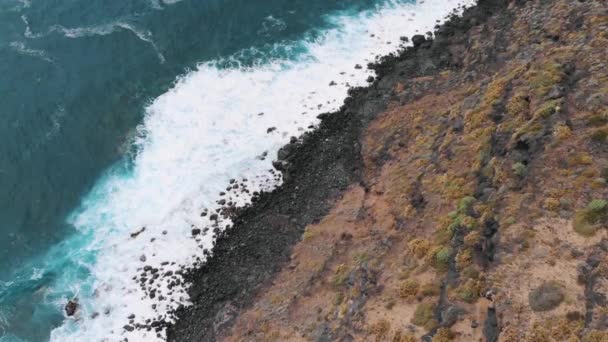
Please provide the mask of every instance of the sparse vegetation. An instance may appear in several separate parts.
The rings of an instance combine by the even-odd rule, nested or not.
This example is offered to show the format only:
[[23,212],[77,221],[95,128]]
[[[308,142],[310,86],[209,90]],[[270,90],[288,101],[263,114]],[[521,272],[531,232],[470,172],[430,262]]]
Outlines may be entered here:
[[473,279],[478,279],[479,277],[479,272],[475,266],[472,265],[467,267],[462,270],[461,275],[466,278]]
[[464,242],[466,246],[472,247],[478,244],[481,240],[481,236],[479,232],[477,231],[471,231],[473,232],[469,232],[464,238]]
[[435,308],[434,304],[430,303],[420,303],[416,308],[414,315],[411,321],[411,323],[417,326],[425,327],[428,331],[434,324],[434,312]]
[[452,249],[449,247],[443,247],[438,250],[435,254],[435,267],[442,270],[446,269],[450,260],[452,253]]
[[602,129],[598,129],[593,132],[590,137],[593,142],[598,143],[605,143],[608,137],[608,130]]
[[461,249],[457,254],[455,259],[456,261],[456,265],[459,270],[461,270],[468,266],[472,263],[472,254],[470,249]]
[[349,270],[346,264],[340,264],[336,269],[335,273],[332,279],[332,284],[337,287],[343,285],[345,282],[349,274]]
[[592,201],[584,208],[576,212],[573,222],[574,231],[584,236],[592,236],[600,228],[600,224],[608,220],[608,202],[605,200],[597,199]]
[[427,240],[419,239],[414,239],[408,244],[410,249],[414,255],[418,258],[422,258],[426,256],[430,249],[431,245]]
[[589,153],[581,152],[583,153],[578,153],[569,157],[568,161],[571,166],[575,166],[590,165],[593,163],[593,158]]
[[518,162],[513,165],[512,169],[515,175],[516,175],[521,178],[525,177],[526,173],[527,173],[527,169],[526,165],[520,162]]
[[386,339],[390,330],[391,326],[389,321],[385,319],[382,319],[377,322],[371,325],[369,329],[369,333],[376,336],[376,341],[382,341]]
[[303,236],[303,240],[306,241],[312,240],[315,237],[319,235],[319,234],[318,230],[312,229],[311,227],[307,227],[304,232]]
[[465,213],[469,211],[472,207],[476,200],[474,197],[470,196],[466,196],[461,199],[458,204],[457,208],[460,213]]
[[543,97],[552,90],[553,87],[561,82],[565,76],[564,67],[559,63],[555,62],[551,63],[545,62],[539,64],[540,67],[531,70],[526,73],[526,77],[529,81],[531,88],[535,90],[535,95],[539,97]]
[[420,286],[418,282],[412,279],[409,279],[402,282],[399,287],[399,296],[402,298],[408,298],[416,296],[418,292]]
[[564,317],[551,317],[541,322],[534,323],[530,332],[526,337],[525,342],[534,342],[545,341],[549,342],[558,341],[580,341],[579,337],[584,327],[584,321],[581,319],[571,320]]
[[[419,341],[423,331],[433,330],[433,342],[472,340],[491,329],[480,312],[486,312],[484,295],[490,294],[500,325],[494,332],[502,342],[608,341],[608,333],[589,330],[600,325],[606,312],[594,307],[592,321],[586,328],[585,287],[578,283],[579,266],[589,261],[590,252],[603,261],[608,255],[598,244],[600,228],[608,227],[608,165],[604,151],[608,140],[608,71],[598,61],[608,46],[608,20],[601,28],[590,26],[589,15],[597,10],[597,2],[552,1],[522,2],[521,6],[510,6],[513,23],[504,39],[498,35],[470,46],[465,39],[466,52],[453,51],[452,57],[467,68],[464,73],[454,67],[440,77],[431,71],[411,80],[406,75],[385,78],[384,83],[399,79],[399,92],[388,96],[390,103],[362,132],[361,154],[364,165],[356,201],[344,195],[349,204],[331,210],[330,219],[323,219],[316,229],[318,234],[298,257],[319,251],[322,269],[314,278],[288,273],[282,279],[299,279],[293,288],[306,288],[311,299],[298,300],[295,317],[308,319],[306,304],[329,301],[331,306],[322,312],[326,321],[303,333],[303,339],[313,339],[328,326],[336,340],[343,330],[358,340],[405,342]],[[492,20],[474,33],[484,38],[500,20]],[[456,325],[447,329],[452,317],[449,305],[463,310]],[[608,266],[600,265],[584,276],[608,275]],[[335,238],[343,225],[353,236],[347,240]],[[281,313],[286,332],[295,325]],[[596,239],[581,239],[573,230],[585,236],[598,235]],[[562,25],[566,17],[578,22]],[[344,329],[343,321],[357,323]],[[600,33],[604,33],[607,41],[599,41]],[[477,71],[472,63],[484,66]],[[491,49],[498,42],[500,50]]]
[[427,283],[421,286],[419,292],[419,293],[426,297],[436,296],[440,294],[440,285],[437,283],[430,282],[432,283]]
[[401,331],[396,331],[392,339],[391,338],[391,342],[418,342],[418,338],[417,340],[413,335],[405,334]]
[[460,286],[456,290],[456,295],[459,299],[468,303],[472,303],[476,301],[479,297],[479,291],[480,293],[479,285],[476,280],[470,279],[466,281],[466,283]]
[[520,115],[528,111],[529,107],[529,103],[525,94],[526,93],[518,93],[510,98],[507,103],[507,112],[511,118],[515,118]]
[[558,199],[550,197],[544,200],[544,205],[543,203],[544,208],[548,209],[549,210],[554,211],[558,210],[560,206],[560,202]]
[[572,132],[570,128],[566,125],[564,124],[560,124],[555,126],[554,131],[554,135],[558,141],[563,141],[572,137]]
[[432,342],[446,342],[450,341],[454,339],[454,334],[450,329],[446,328],[440,328],[433,337]]
[[583,336],[582,341],[583,342],[603,342],[608,341],[608,331],[592,330]]
[[539,109],[535,111],[534,116],[535,118],[546,119],[548,118],[555,113],[559,111],[560,107],[561,101],[555,100],[551,101],[549,101],[543,104]]
[[587,123],[590,126],[595,127],[599,127],[608,124],[608,112],[605,112],[607,113],[593,115],[588,118]]

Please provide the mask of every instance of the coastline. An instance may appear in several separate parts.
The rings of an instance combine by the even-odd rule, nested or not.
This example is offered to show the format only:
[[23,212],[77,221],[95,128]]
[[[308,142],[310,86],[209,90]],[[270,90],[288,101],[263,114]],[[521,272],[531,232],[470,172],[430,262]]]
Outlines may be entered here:
[[[434,40],[416,36],[413,47],[409,47],[397,54],[382,57],[378,63],[368,65],[378,76],[369,87],[352,89],[342,108],[335,113],[321,115],[321,123],[317,129],[300,137],[297,141],[287,145],[278,152],[281,159],[275,165],[283,174],[284,184],[273,192],[261,194],[253,204],[232,214],[234,225],[217,239],[212,255],[202,267],[185,273],[185,280],[192,283],[189,292],[193,305],[176,310],[178,321],[168,327],[168,341],[213,341],[231,327],[235,317],[252,303],[255,296],[272,283],[273,278],[283,266],[288,264],[292,248],[301,239],[305,227],[318,221],[328,213],[333,205],[352,184],[359,184],[367,190],[367,185],[361,183],[364,170],[361,154],[361,133],[376,115],[386,109],[390,100],[407,101],[396,97],[392,86],[396,80],[426,76],[461,67],[449,49],[450,45],[459,45],[469,29],[484,22],[489,16],[505,8],[508,4],[495,0],[480,0],[476,5],[465,10],[461,16],[453,16],[435,31]],[[404,96],[414,98],[419,95],[413,92]]]

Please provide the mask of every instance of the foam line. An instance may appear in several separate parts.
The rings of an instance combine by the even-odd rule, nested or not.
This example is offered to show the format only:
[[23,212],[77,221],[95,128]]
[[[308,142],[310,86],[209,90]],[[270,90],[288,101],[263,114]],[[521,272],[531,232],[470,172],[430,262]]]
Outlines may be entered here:
[[[126,338],[130,341],[156,341],[165,338],[165,330],[125,329],[148,320],[172,320],[170,312],[179,305],[188,305],[187,284],[168,285],[181,277],[174,274],[182,267],[193,267],[202,256],[201,249],[213,246],[213,233],[192,236],[192,229],[203,229],[213,224],[209,217],[218,206],[217,200],[222,197],[241,205],[249,201],[250,195],[238,191],[219,197],[233,178],[246,186],[251,192],[280,185],[280,179],[270,174],[271,160],[281,146],[316,122],[318,114],[338,109],[346,97],[349,86],[364,85],[371,71],[354,68],[356,64],[364,65],[377,55],[389,53],[397,49],[400,36],[431,30],[438,19],[442,19],[460,4],[472,4],[473,0],[427,0],[415,4],[393,1],[374,10],[356,14],[340,13],[327,18],[336,26],[312,39],[293,42],[290,49],[306,52],[293,60],[264,59],[264,63],[251,67],[219,68],[226,60],[205,63],[177,80],[173,88],[152,102],[133,142],[136,151],[131,168],[116,166],[102,178],[69,220],[81,233],[63,246],[72,246],[66,258],[91,274],[86,279],[74,274],[65,274],[49,291],[62,291],[68,287],[78,294],[81,307],[77,316],[52,332],[51,341],[90,341],[104,339],[115,341]],[[156,268],[161,273],[173,272],[171,277],[161,277],[149,284]],[[55,305],[63,306],[68,298],[61,298]],[[139,283],[142,275],[147,278],[143,289]],[[217,227],[222,229],[231,222],[224,220]],[[267,152],[269,158],[258,158]],[[154,298],[149,297],[154,288]]]

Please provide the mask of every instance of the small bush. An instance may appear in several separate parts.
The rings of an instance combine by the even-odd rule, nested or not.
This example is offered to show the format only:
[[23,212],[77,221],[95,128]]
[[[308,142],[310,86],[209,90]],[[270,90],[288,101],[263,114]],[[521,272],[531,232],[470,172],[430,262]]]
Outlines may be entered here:
[[303,240],[306,241],[312,240],[315,237],[319,235],[319,231],[317,230],[312,229],[309,227],[307,227],[304,232],[303,236]]
[[587,208],[593,215],[600,215],[604,214],[607,209],[608,203],[608,201],[600,199],[596,199],[591,202],[590,203]]
[[590,137],[592,141],[596,142],[597,143],[604,143],[608,138],[608,131],[606,130],[601,129],[593,132]]
[[436,296],[440,294],[440,285],[437,283],[427,283],[423,285],[422,285],[419,291],[420,294],[426,297]]
[[588,125],[594,127],[599,127],[604,125],[608,123],[608,114],[597,114],[589,117],[587,121]]
[[459,299],[464,301],[468,303],[474,303],[479,297],[479,286],[475,280],[469,279],[466,283],[458,287],[456,291],[456,294]]
[[567,139],[571,137],[572,136],[572,132],[570,128],[566,125],[562,124],[555,126],[554,132],[554,136],[559,140],[562,141]]
[[410,279],[404,281],[400,284],[399,291],[399,296],[402,298],[409,298],[417,295],[420,286],[419,283],[414,280]]
[[546,103],[534,113],[534,117],[546,119],[558,111],[559,108],[561,103],[560,101],[550,101]]
[[517,221],[515,217],[511,216],[510,216],[506,218],[503,223],[506,226],[510,226],[516,223]]
[[467,267],[461,272],[461,273],[463,277],[471,279],[478,279],[479,277],[479,271],[475,268],[476,267],[472,265]]
[[522,178],[526,175],[527,171],[527,169],[526,165],[520,162],[516,162],[512,167],[513,172],[519,177]]
[[343,285],[348,277],[349,273],[348,267],[344,264],[340,264],[337,268],[334,275],[332,279],[332,284],[335,286],[339,286]]
[[432,337],[432,342],[447,342],[453,340],[455,336],[453,332],[447,328],[439,328],[433,338]]
[[560,201],[555,198],[554,198],[551,197],[544,200],[544,208],[548,209],[546,210],[556,211],[560,206]]
[[462,214],[458,214],[449,224],[447,228],[449,232],[453,234],[458,228],[465,228],[470,231],[470,230],[474,230],[477,226],[477,220],[467,215]]
[[473,196],[467,196],[460,199],[457,208],[460,213],[467,213],[472,207],[476,200]]
[[425,257],[430,249],[431,245],[428,241],[421,239],[415,239],[411,241],[410,241],[408,245],[413,254],[418,258],[422,258]]
[[593,158],[590,154],[586,153],[578,153],[568,158],[568,161],[570,165],[574,166],[589,165],[593,164]]
[[451,238],[452,240],[453,233],[454,232],[449,229],[438,229],[434,234],[434,241],[436,245],[444,245],[450,242]]
[[427,327],[430,322],[434,319],[434,314],[435,306],[431,303],[420,303],[416,308],[414,315],[411,320],[411,323],[417,326]]
[[582,341],[583,342],[603,342],[608,341],[608,331],[592,330],[583,336]]
[[599,224],[607,220],[608,220],[608,201],[597,199],[592,201],[583,209],[576,212],[573,222],[573,227],[575,231],[584,236],[590,236],[594,234],[599,227]]
[[456,258],[455,257],[456,261],[457,268],[461,270],[468,266],[472,263],[472,254],[470,249],[462,249],[457,253]]
[[452,249],[448,247],[444,247],[440,249],[435,253],[435,266],[440,269],[446,269],[450,260],[450,258],[452,254]]
[[526,73],[526,77],[529,81],[530,85],[535,92],[537,96],[545,96],[553,86],[561,82],[565,76],[564,67],[559,63],[544,63],[538,68],[532,69]]
[[406,335],[402,332],[400,331],[396,331],[391,341],[392,342],[418,342],[418,340],[412,335]]
[[369,330],[370,334],[375,335],[377,341],[382,341],[387,336],[389,332],[391,327],[390,322],[385,319],[382,319],[370,326]]
[[479,232],[477,231],[471,231],[473,232],[469,232],[464,238],[464,244],[469,247],[472,247],[478,244],[481,240],[481,236]]
[[579,337],[584,327],[584,320],[569,320],[564,317],[559,317],[551,316],[545,320],[534,323],[526,341],[580,341]]
[[338,292],[335,297],[333,303],[336,306],[338,306],[344,302],[345,297],[344,293],[340,292]]
[[507,112],[509,116],[514,117],[523,113],[527,112],[529,108],[529,103],[526,99],[526,94],[517,94],[509,99],[506,106]]

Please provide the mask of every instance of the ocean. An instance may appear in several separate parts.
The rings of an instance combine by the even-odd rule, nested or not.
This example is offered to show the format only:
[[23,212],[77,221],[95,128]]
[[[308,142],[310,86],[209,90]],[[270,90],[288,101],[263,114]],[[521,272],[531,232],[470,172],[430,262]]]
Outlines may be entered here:
[[[233,178],[247,185],[250,192],[274,189],[282,181],[271,174],[273,156],[281,146],[318,124],[317,115],[339,109],[350,87],[366,85],[372,73],[365,65],[405,44],[400,37],[426,33],[458,7],[473,4],[473,0],[7,0],[0,1],[0,251],[0,342],[27,341],[163,341],[165,334],[136,329],[132,331],[123,329],[132,314],[140,322],[160,318],[171,322],[171,309],[188,304],[187,285],[157,281],[158,295],[150,299],[135,280],[145,266],[171,273],[204,262],[203,249],[213,250],[213,234],[192,236],[192,229],[210,226],[210,217],[200,213],[217,209],[220,196]],[[77,300],[80,307],[74,316],[66,317],[64,307],[70,299]],[[250,194],[242,193],[229,199],[240,206],[250,202]],[[231,222],[222,220],[219,229],[224,229]]]

